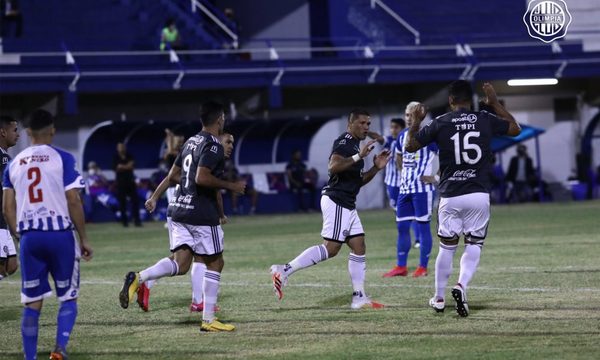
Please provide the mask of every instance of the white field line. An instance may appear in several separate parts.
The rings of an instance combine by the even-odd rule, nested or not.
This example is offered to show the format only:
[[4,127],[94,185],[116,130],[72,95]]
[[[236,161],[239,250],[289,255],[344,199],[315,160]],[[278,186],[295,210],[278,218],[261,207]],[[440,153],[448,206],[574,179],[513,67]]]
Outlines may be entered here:
[[[489,291],[531,292],[551,292],[558,293],[562,292],[569,293],[577,292],[582,293],[600,293],[600,288],[591,287],[583,288],[568,288],[528,287],[503,287],[481,286],[470,286],[469,289]],[[303,283],[293,284],[286,285],[290,287],[309,288],[345,288],[350,285],[346,283]],[[377,288],[409,288],[432,289],[433,285],[388,284],[376,284],[370,283],[366,287]],[[250,287],[254,288],[259,287],[273,287],[269,281],[259,283],[251,282],[221,282],[222,286]],[[81,285],[110,285],[121,286],[123,281],[102,280],[95,279],[91,280],[82,280]],[[190,281],[159,281],[160,286],[169,286],[186,287],[190,286]],[[20,282],[12,280],[3,280],[0,285],[20,285]]]

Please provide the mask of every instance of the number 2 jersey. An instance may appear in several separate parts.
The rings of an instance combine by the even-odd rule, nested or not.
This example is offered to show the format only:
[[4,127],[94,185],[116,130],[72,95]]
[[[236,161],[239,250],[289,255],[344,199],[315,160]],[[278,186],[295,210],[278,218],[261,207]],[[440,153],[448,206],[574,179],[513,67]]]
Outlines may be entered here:
[[179,190],[173,202],[169,205],[171,212],[171,217],[173,221],[191,225],[212,226],[218,226],[220,217],[217,205],[217,193],[220,189],[198,186],[195,181],[197,169],[203,167],[210,169],[212,175],[220,179],[224,171],[224,150],[218,139],[210,133],[201,131],[186,141],[175,161],[175,165],[182,168]]
[[484,192],[488,193],[491,187],[491,181],[490,177],[493,157],[491,149],[491,142],[494,135],[506,135],[509,127],[509,122],[501,119],[494,115],[485,111],[476,112],[462,109],[439,116],[417,133],[416,138],[421,145],[426,146],[435,141],[439,147],[440,175],[439,193],[441,197],[451,197],[478,192]]
[[32,230],[45,231],[58,231],[74,229],[69,214],[65,192],[74,188],[83,188],[86,184],[77,170],[74,157],[65,151],[49,145],[34,145],[25,149],[12,160],[4,171],[3,180],[3,189],[14,189],[16,195],[17,213],[17,230],[20,232]]

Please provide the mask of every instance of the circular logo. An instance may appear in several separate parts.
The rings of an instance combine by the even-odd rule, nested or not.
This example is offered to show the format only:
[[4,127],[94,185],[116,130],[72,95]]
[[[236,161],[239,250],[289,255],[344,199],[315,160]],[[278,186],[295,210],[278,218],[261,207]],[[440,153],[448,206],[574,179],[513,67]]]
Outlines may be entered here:
[[528,3],[528,8],[523,18],[523,20],[531,37],[542,41],[548,43],[565,36],[569,25],[573,19],[568,11],[567,4],[562,0],[533,0]]

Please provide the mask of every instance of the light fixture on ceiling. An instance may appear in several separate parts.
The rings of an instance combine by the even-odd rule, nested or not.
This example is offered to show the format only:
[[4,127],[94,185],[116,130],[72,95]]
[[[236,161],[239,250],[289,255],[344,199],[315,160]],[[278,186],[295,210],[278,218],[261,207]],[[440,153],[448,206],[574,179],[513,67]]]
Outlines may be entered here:
[[537,78],[535,79],[512,79],[507,82],[509,86],[526,86],[547,85],[556,85],[559,81],[555,78]]

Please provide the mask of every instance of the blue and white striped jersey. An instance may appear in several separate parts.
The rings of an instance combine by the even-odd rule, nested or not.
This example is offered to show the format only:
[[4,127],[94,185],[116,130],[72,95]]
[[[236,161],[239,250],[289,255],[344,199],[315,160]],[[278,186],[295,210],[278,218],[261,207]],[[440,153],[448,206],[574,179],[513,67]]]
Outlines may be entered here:
[[74,157],[65,151],[49,145],[34,145],[25,149],[14,158],[5,169],[3,179],[3,189],[14,189],[16,195],[17,211],[17,230],[21,232],[30,230],[49,231],[57,231],[73,229],[73,225],[70,219],[65,191],[75,188],[85,188],[85,182],[77,171]]
[[427,184],[420,180],[421,176],[426,175],[432,175],[432,165],[434,158],[438,152],[438,148],[436,143],[432,143],[427,146],[420,149],[414,153],[410,153],[404,150],[406,145],[406,138],[408,134],[408,129],[404,129],[399,135],[396,143],[395,154],[402,154],[402,167],[399,194],[404,194],[428,192],[435,190],[433,184]]
[[[393,156],[387,164],[385,170],[385,174],[384,183],[389,186],[396,187],[400,187],[400,172],[397,168],[395,158],[395,156]],[[396,143],[396,139],[390,135],[386,136],[386,141],[384,145],[384,148],[391,151],[392,153],[395,151]]]

